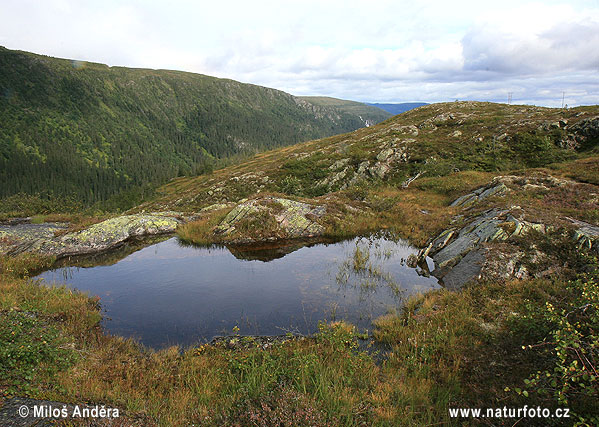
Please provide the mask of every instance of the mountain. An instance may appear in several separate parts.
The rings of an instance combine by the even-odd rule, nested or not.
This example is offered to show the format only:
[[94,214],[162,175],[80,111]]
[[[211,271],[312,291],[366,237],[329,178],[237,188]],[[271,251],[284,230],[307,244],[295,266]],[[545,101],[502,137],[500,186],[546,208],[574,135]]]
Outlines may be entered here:
[[324,107],[332,107],[349,114],[362,118],[367,127],[373,125],[386,119],[392,117],[392,114],[386,109],[368,104],[328,97],[307,96],[299,97],[299,98],[312,104]]
[[366,105],[374,106],[384,110],[394,115],[400,114],[413,109],[423,106],[428,105],[427,103],[417,102],[411,103],[370,103]]
[[175,71],[111,67],[101,64],[54,58],[0,48],[0,199],[18,193],[69,196],[87,203],[105,200],[124,191],[162,183],[175,176],[194,175],[209,171],[223,159],[250,155],[264,150],[350,131],[386,118],[377,109],[365,107],[359,114],[299,98],[278,90],[197,74]]

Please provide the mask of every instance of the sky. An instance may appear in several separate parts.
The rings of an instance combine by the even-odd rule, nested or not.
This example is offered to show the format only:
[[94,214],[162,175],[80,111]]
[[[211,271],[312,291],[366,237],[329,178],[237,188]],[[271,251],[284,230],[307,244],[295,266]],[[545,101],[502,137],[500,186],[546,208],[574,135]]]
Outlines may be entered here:
[[295,95],[320,95],[366,102],[438,102],[460,100],[507,102],[509,92],[514,104],[531,104],[554,107],[599,104],[599,0],[513,1],[361,0],[202,1],[102,0],[0,0],[0,46],[58,57],[103,63],[113,66],[184,70],[280,89]]

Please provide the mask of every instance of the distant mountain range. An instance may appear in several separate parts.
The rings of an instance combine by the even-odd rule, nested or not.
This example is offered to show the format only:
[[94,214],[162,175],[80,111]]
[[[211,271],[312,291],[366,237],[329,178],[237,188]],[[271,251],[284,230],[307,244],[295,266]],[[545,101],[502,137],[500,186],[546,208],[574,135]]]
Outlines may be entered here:
[[377,107],[386,111],[394,115],[400,114],[410,110],[416,108],[430,104],[426,103],[418,102],[413,102],[411,103],[366,103],[369,105]]
[[330,98],[325,102],[320,98],[299,98],[278,90],[198,74],[176,71],[111,67],[102,64],[54,58],[0,47],[0,198],[20,193],[71,196],[86,203],[106,200],[128,189],[162,183],[173,177],[207,172],[227,159],[309,140],[347,132],[382,121],[391,115],[378,108]]

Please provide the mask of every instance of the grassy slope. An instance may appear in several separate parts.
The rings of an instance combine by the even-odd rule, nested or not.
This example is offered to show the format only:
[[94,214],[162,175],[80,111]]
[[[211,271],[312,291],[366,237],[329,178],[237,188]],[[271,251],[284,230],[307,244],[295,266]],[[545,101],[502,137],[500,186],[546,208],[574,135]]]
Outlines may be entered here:
[[[377,365],[369,355],[355,349],[356,336],[346,324],[325,328],[316,339],[278,344],[268,350],[253,349],[242,351],[205,346],[181,353],[174,348],[156,353],[139,348],[133,342],[102,335],[95,327],[98,308],[66,290],[42,288],[21,277],[44,260],[2,259],[0,311],[13,325],[29,312],[39,313],[26,328],[0,326],[4,349],[49,342],[40,359],[31,359],[29,350],[23,352],[17,370],[0,369],[0,390],[8,394],[17,393],[80,402],[84,400],[120,406],[147,425],[186,425],[190,423],[213,425],[393,425],[478,424],[472,419],[449,419],[448,407],[531,407],[554,408],[560,405],[586,418],[589,426],[597,422],[598,378],[589,376],[599,360],[596,340],[599,321],[598,263],[596,255],[579,250],[564,232],[559,218],[566,215],[597,223],[598,157],[592,150],[580,153],[552,151],[552,159],[575,158],[530,169],[516,147],[496,139],[493,147],[484,144],[505,133],[515,135],[564,117],[573,122],[597,115],[596,106],[568,111],[488,104],[454,103],[421,108],[369,129],[260,154],[247,163],[217,171],[211,176],[176,180],[161,189],[162,197],[141,208],[196,210],[214,202],[234,201],[257,190],[281,191],[281,183],[289,174],[308,183],[339,159],[355,157],[356,164],[375,157],[388,142],[397,139],[417,139],[410,149],[410,159],[382,180],[373,180],[314,198],[315,202],[355,206],[359,213],[347,210],[346,221],[337,224],[339,234],[389,227],[419,245],[447,225],[458,210],[447,207],[453,199],[507,171],[523,175],[550,173],[579,181],[552,194],[518,191],[505,198],[491,199],[474,209],[474,213],[499,204],[517,204],[556,228],[547,237],[534,236],[512,244],[530,251],[537,247],[550,252],[561,269],[550,275],[530,280],[484,281],[459,293],[441,290],[411,299],[401,315],[383,317],[376,322],[375,338],[392,346],[387,362]],[[423,128],[417,136],[407,135],[397,127],[424,123],[437,116],[436,130]],[[475,113],[458,124],[438,117],[449,112]],[[397,185],[406,177],[421,169],[428,172],[404,190]],[[533,273],[547,269],[546,260],[531,258],[528,268]],[[59,333],[49,332],[37,339],[41,324],[51,324]],[[493,419],[493,425],[513,425],[518,419]],[[563,420],[542,420],[537,425],[564,425]],[[353,264],[358,274],[366,274],[370,266]],[[308,156],[300,169],[289,161]],[[59,375],[45,367],[56,366],[68,371]],[[67,342],[76,349],[63,354]],[[535,425],[535,420],[525,419],[520,424]],[[448,136],[459,129],[462,138]],[[586,377],[580,363],[587,363]],[[585,352],[586,361],[576,355]]]
[[[599,107],[583,107],[566,111],[528,106],[513,106],[487,103],[459,102],[425,106],[392,118],[373,127],[361,129],[351,133],[308,142],[259,154],[246,162],[194,178],[175,179],[159,189],[154,200],[140,206],[137,210],[178,210],[192,212],[217,203],[234,202],[256,194],[273,193],[336,206],[347,218],[353,232],[364,232],[393,226],[420,245],[447,223],[452,211],[446,207],[453,199],[489,181],[494,176],[528,168],[534,156],[516,143],[519,136],[535,132],[543,142],[557,137],[564,138],[561,130],[537,130],[560,119],[569,120],[570,126],[585,118],[597,115]],[[370,166],[376,165],[378,155],[388,147],[400,147],[406,154],[406,160],[390,164],[390,169],[383,179],[367,175],[345,188],[355,178],[360,165],[367,160]],[[533,163],[537,165],[596,155],[596,151],[577,152],[560,148],[551,143],[544,163]],[[318,186],[319,182],[346,169],[348,173],[331,187]],[[552,173],[568,177],[576,172],[594,174],[579,167],[573,170],[555,165]],[[419,173],[423,174],[406,189],[401,188],[401,183]],[[343,234],[346,224],[332,224],[330,233]],[[362,213],[347,215],[347,206],[360,209]],[[335,168],[335,163],[342,161],[344,166]]]
[[[60,59],[0,48],[0,182],[0,198],[17,193],[52,192],[57,195],[73,195],[87,202],[103,200],[127,187],[161,183],[174,176],[194,174],[209,169],[216,159],[252,154],[267,149],[352,130],[365,125],[357,115],[330,107],[314,105],[277,90],[191,73],[164,70],[134,69]],[[373,117],[366,111],[363,118],[379,122],[383,117],[374,109],[378,116]]]

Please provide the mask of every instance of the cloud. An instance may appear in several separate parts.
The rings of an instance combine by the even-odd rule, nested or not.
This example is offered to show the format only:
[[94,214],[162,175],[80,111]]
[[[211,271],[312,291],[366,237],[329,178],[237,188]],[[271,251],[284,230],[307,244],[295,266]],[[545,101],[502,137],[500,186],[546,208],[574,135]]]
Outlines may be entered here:
[[314,1],[200,2],[188,0],[166,2],[133,0],[96,2],[68,0],[5,0],[0,13],[0,43],[12,48],[63,57],[137,67],[180,69],[277,88],[298,95],[324,95],[366,101],[396,102],[418,100],[431,102],[457,99],[505,100],[508,92],[514,92],[514,100],[555,106],[564,90],[571,104],[598,103],[599,39],[599,6],[591,7],[585,0],[548,0],[541,2],[505,0],[499,5],[471,0],[417,2],[393,0],[366,2],[354,0]]
[[509,33],[497,28],[482,27],[474,28],[468,32],[462,41],[465,71],[486,71],[495,72],[498,76],[511,75],[542,75],[552,73],[561,73],[575,71],[599,71],[599,22],[587,20],[580,22],[572,22],[560,23],[538,34],[525,34]]

